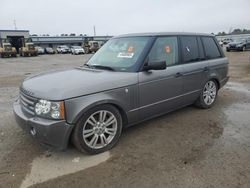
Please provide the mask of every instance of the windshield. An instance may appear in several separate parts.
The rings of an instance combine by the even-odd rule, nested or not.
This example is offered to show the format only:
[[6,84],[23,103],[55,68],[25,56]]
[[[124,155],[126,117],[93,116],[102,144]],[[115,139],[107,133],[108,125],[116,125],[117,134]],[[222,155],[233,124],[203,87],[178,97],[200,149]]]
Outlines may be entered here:
[[30,45],[32,44],[28,45],[28,47],[30,50],[34,50],[34,45]]
[[108,41],[103,47],[99,49],[93,57],[88,61],[87,66],[105,67],[109,67],[116,71],[124,71],[133,72],[138,59],[145,47],[148,42],[150,37],[126,37],[124,38],[115,38]]
[[98,43],[96,42],[94,42],[93,45],[94,47],[98,47]]
[[79,46],[72,46],[72,48],[77,49],[83,49]]
[[11,45],[4,45],[5,49],[7,50],[11,50],[12,49]]

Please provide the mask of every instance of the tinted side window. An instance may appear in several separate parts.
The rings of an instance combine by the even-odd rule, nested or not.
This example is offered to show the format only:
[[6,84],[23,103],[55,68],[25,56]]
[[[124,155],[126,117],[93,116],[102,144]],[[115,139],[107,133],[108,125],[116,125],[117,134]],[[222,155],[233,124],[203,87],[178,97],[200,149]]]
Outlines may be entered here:
[[157,38],[149,54],[148,58],[149,62],[157,62],[166,61],[167,66],[175,64],[178,62],[178,46],[177,37],[161,37]]
[[198,44],[197,40],[195,36],[182,36],[180,37],[181,41],[181,48],[183,60],[185,63],[190,62],[196,61],[199,60],[199,55]]
[[209,59],[217,58],[221,57],[221,55],[217,45],[216,44],[213,38],[211,37],[202,37],[202,39],[205,51],[206,58]]

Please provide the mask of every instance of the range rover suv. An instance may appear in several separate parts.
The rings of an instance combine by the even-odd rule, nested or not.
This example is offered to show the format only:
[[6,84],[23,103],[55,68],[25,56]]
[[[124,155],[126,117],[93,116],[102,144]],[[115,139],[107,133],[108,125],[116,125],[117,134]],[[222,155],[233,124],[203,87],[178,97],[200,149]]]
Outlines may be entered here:
[[66,149],[70,139],[80,151],[95,154],[111,149],[118,141],[123,128],[127,127],[185,106],[194,104],[201,108],[210,108],[215,104],[219,89],[228,81],[228,60],[224,55],[216,39],[213,35],[190,33],[145,33],[143,34],[133,34],[118,36],[111,39],[85,64],[73,69],[45,74],[36,75],[25,80],[20,87],[20,96],[14,103],[14,114],[19,125],[43,143],[62,149]]

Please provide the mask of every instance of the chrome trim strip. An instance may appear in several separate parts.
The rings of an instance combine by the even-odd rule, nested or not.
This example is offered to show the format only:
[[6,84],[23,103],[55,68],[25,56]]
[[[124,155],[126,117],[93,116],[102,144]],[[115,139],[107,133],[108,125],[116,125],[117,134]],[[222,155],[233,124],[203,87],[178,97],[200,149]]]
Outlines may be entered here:
[[130,110],[129,112],[131,112],[142,109],[148,107],[158,104],[164,102],[175,99],[180,97],[184,97],[183,96],[191,94],[202,90],[200,88],[199,90],[195,90],[184,94],[180,95],[170,98],[160,101],[146,105],[141,107]]

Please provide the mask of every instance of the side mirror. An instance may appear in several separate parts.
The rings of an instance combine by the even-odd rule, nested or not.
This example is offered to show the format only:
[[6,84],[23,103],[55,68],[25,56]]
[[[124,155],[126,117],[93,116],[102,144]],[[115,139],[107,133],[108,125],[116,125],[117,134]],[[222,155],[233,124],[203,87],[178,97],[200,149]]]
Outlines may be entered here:
[[148,65],[145,65],[143,69],[144,71],[153,70],[165,70],[166,68],[166,62],[165,61],[162,61],[158,62],[150,62],[146,64]]

